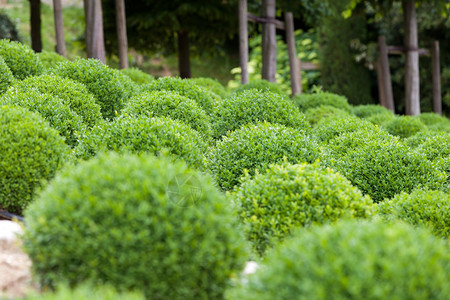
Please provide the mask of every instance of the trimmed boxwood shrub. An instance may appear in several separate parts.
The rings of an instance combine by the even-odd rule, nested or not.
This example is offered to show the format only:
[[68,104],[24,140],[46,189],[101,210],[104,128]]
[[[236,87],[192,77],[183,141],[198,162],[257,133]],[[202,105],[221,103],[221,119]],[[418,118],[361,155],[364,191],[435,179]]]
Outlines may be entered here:
[[450,157],[450,133],[441,133],[434,135],[430,135],[424,139],[416,149],[419,152],[424,153],[429,160],[434,161],[443,158]]
[[40,75],[44,69],[39,59],[39,58],[29,46],[22,44],[18,42],[10,41],[6,39],[0,39],[0,57],[2,57],[12,72],[15,78],[22,80],[29,76]]
[[44,94],[50,94],[60,99],[64,104],[69,106],[76,114],[82,117],[84,123],[88,128],[92,128],[96,124],[102,120],[102,116],[100,110],[100,106],[96,103],[94,98],[88,91],[84,85],[76,81],[66,78],[62,78],[55,75],[43,75],[39,76],[30,77],[16,84],[15,88],[24,93],[34,90]]
[[51,179],[64,162],[65,154],[69,149],[64,143],[63,138],[52,128],[48,124],[42,117],[35,113],[30,112],[23,108],[4,106],[0,105],[0,208],[5,209],[13,213],[21,214],[22,211],[34,198],[36,190],[43,186],[47,180]]
[[433,139],[441,135],[441,133],[433,131],[421,131],[412,136],[409,137],[403,140],[409,146],[413,148],[416,148],[429,139]]
[[380,138],[378,132],[360,131],[342,134],[330,141],[327,150],[324,154],[324,164],[331,167],[343,175],[364,193],[370,195],[375,202],[379,202],[387,198],[391,198],[396,194],[402,192],[410,192],[418,186],[427,186],[433,189],[443,188],[446,178],[445,173],[438,170],[435,164],[428,160],[425,154],[413,150],[400,141],[395,137],[387,135]]
[[138,116],[142,115],[155,117],[166,116],[176,120],[178,120],[190,126],[204,136],[210,138],[212,133],[211,129],[210,118],[198,104],[193,100],[180,95],[179,93],[172,91],[163,91],[146,92],[130,99],[123,110],[123,114]]
[[144,292],[147,299],[221,299],[230,279],[242,269],[246,256],[245,246],[238,224],[224,195],[215,188],[209,177],[191,169],[181,162],[173,163],[169,160],[146,155],[138,156],[109,153],[64,170],[52,182],[40,195],[39,199],[28,208],[25,214],[27,222],[23,245],[33,262],[33,267],[38,280],[45,285],[51,285],[63,280],[72,285],[88,279],[95,284],[109,284],[121,290],[131,289]]
[[361,105],[355,106],[351,108],[352,113],[358,117],[363,118],[368,118],[375,115],[386,114],[394,116],[394,113],[390,110],[380,105],[368,104],[366,105]]
[[31,111],[39,113],[43,118],[49,122],[52,127],[58,130],[59,134],[65,137],[65,142],[73,148],[78,142],[77,134],[78,134],[85,130],[82,118],[72,110],[70,109],[69,105],[64,104],[62,100],[50,94],[44,94],[35,89],[31,89],[26,91],[21,91],[14,87],[11,87],[0,99],[0,105],[11,105],[23,107]]
[[214,107],[219,101],[218,97],[212,93],[191,81],[187,79],[183,79],[176,77],[162,77],[150,83],[142,86],[142,91],[158,91],[165,90],[178,92],[181,95],[191,99],[197,102],[205,111],[210,116],[213,112]]
[[306,119],[313,127],[323,119],[326,119],[331,117],[336,118],[341,118],[350,117],[350,114],[346,111],[332,106],[326,105],[320,105],[322,106],[307,109],[304,113]]
[[243,91],[254,89],[267,92],[270,92],[282,95],[282,96],[286,96],[286,95],[279,86],[278,84],[270,82],[266,80],[262,79],[255,79],[257,80],[253,80],[246,84],[240,86],[233,91],[233,93],[239,93]]
[[398,136],[401,138],[407,138],[419,132],[427,130],[427,127],[418,119],[411,116],[399,116],[395,118],[390,122],[385,124],[384,127],[387,131],[393,135]]
[[52,73],[64,78],[68,78],[82,83],[86,86],[88,90],[95,98],[100,107],[103,118],[111,120],[116,116],[116,112],[120,112],[124,104],[131,95],[130,90],[126,87],[118,70],[112,69],[95,59],[78,59],[74,61],[65,61],[60,63],[51,70]]
[[436,125],[434,124],[443,123],[450,123],[450,120],[447,118],[438,114],[429,112],[431,113],[423,113],[417,116],[414,117],[417,118],[421,121],[421,122],[427,126]]
[[285,161],[294,164],[304,162],[313,162],[318,158],[320,149],[316,141],[303,131],[281,125],[266,123],[260,123],[255,125],[247,125],[227,135],[222,141],[218,141],[215,147],[210,152],[207,159],[209,169],[215,177],[217,184],[224,190],[231,190],[234,186],[238,184],[246,169],[250,175],[254,175],[257,168],[262,173],[272,164],[276,164]]
[[346,111],[351,112],[351,108],[346,97],[339,95],[327,92],[321,92],[313,94],[304,94],[298,95],[292,98],[297,105],[301,111],[305,111],[311,108],[318,107],[322,105],[327,105],[335,107]]
[[125,69],[121,69],[120,72],[125,75],[129,77],[133,82],[140,85],[151,82],[155,79],[152,75],[148,74],[137,68],[129,68]]
[[87,132],[81,139],[79,144],[75,150],[76,158],[89,159],[100,151],[110,150],[122,152],[140,153],[145,152],[156,154],[166,151],[171,155],[184,160],[191,166],[198,168],[204,168],[204,161],[203,154],[207,151],[207,146],[203,141],[201,135],[186,124],[176,121],[166,117],[157,117],[151,118],[144,116],[132,117],[134,116],[120,116],[112,122],[106,122],[95,127],[91,132]]
[[376,125],[383,126],[395,119],[396,117],[394,114],[390,113],[381,114],[376,114],[366,118],[366,120]]
[[305,164],[298,165],[272,165],[265,173],[257,174],[253,178],[248,177],[231,193],[230,197],[236,204],[238,213],[242,222],[247,225],[245,231],[247,239],[251,241],[254,249],[260,256],[277,241],[283,240],[290,232],[294,228],[299,226],[308,227],[315,224],[323,224],[333,222],[341,218],[369,217],[372,213],[372,201],[368,196],[364,197],[358,189],[353,187],[347,179],[329,169],[323,169],[317,164]]
[[400,219],[414,225],[418,225],[428,227],[438,236],[445,238],[450,238],[450,195],[440,191],[434,191],[426,189],[416,189],[411,194],[403,193],[396,195],[393,199],[383,202],[378,205],[378,213],[383,219],[391,221],[393,220]]
[[43,50],[42,52],[38,53],[37,54],[45,70],[48,70],[54,68],[58,63],[63,62],[67,60],[68,59],[64,57],[55,52],[52,52]]
[[265,121],[285,125],[291,127],[302,129],[309,128],[309,124],[305,119],[303,114],[298,111],[294,104],[290,99],[278,94],[266,91],[253,90],[244,91],[233,95],[229,98],[219,104],[216,111],[216,115],[213,119],[213,133],[215,138],[218,139],[228,133],[226,132],[235,130],[246,124],[254,124]]
[[338,300],[357,299],[410,299],[414,300],[429,299],[444,300],[450,298],[450,286],[448,282],[450,274],[450,259],[448,243],[433,236],[429,231],[418,229],[403,223],[386,224],[382,222],[357,221],[353,220],[325,226],[316,226],[308,230],[300,229],[295,236],[284,243],[267,257],[261,267],[243,283],[230,293],[228,299],[264,300],[281,299],[334,299]]
[[196,84],[212,92],[219,96],[220,98],[224,99],[228,97],[228,92],[223,85],[216,80],[211,78],[202,77],[198,78],[193,78],[189,80],[193,82]]
[[0,55],[0,94],[4,93],[14,82],[14,77],[11,71],[6,63],[2,57]]

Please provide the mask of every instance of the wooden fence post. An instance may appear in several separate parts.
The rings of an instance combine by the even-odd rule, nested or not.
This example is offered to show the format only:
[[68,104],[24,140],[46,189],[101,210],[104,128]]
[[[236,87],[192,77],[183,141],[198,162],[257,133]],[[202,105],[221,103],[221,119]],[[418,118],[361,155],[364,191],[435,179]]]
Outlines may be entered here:
[[433,95],[433,111],[438,114],[442,115],[442,108],[441,83],[440,64],[440,60],[439,41],[434,41],[432,45],[431,53],[432,59],[432,73]]
[[276,0],[262,0],[262,17],[268,19],[268,22],[263,23],[262,28],[262,78],[267,80],[270,82],[276,82],[276,37],[275,16],[276,10],[275,8],[276,4]]
[[385,38],[384,36],[379,36],[378,39],[379,54],[379,58],[377,64],[377,73],[380,102],[380,104],[395,113],[391,80],[389,65],[388,55],[388,51]]
[[239,50],[240,56],[241,78],[241,84],[245,84],[249,82],[248,65],[248,28],[247,5],[247,0],[239,0],[239,4],[238,8],[239,10],[238,14],[239,20],[239,42],[240,46]]
[[293,15],[292,12],[285,12],[285,25],[286,37],[288,49],[290,69],[291,83],[291,95],[292,97],[302,92],[301,87],[300,74],[300,70],[296,55],[294,27]]

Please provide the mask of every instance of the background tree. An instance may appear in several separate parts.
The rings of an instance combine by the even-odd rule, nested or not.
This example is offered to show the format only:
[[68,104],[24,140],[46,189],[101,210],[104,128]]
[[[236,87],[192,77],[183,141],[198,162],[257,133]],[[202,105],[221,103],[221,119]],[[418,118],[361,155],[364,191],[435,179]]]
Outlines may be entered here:
[[118,42],[119,64],[121,69],[125,69],[128,68],[128,47],[127,34],[126,21],[125,4],[125,0],[115,0],[116,16],[117,38]]
[[66,55],[66,50],[64,36],[63,16],[62,13],[62,5],[61,0],[53,0],[54,20],[55,27],[56,45],[56,52],[61,55],[65,57]]
[[101,0],[84,0],[85,22],[86,26],[86,30],[85,34],[86,42],[87,58],[94,58],[106,63],[106,57],[104,41],[103,25],[103,21],[102,4]]
[[36,52],[40,52],[42,51],[42,47],[41,24],[41,1],[39,0],[29,0],[30,2],[30,21],[31,37],[31,41],[32,49]]

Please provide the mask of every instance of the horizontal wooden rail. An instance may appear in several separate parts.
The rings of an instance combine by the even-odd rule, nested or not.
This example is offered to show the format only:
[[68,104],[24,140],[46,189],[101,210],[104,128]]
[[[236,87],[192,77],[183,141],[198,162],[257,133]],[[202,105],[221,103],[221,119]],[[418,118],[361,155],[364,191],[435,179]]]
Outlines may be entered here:
[[266,18],[257,16],[253,14],[248,13],[247,17],[248,19],[248,21],[258,23],[271,23],[275,24],[276,28],[281,30],[285,30],[285,26],[284,22],[278,20],[274,18]]
[[318,70],[320,68],[319,64],[315,63],[307,62],[301,62],[300,65],[301,70]]
[[388,54],[393,54],[400,55],[405,53],[409,51],[417,51],[419,54],[420,55],[430,56],[430,52],[429,49],[420,48],[416,49],[407,49],[406,47],[400,46],[387,46],[388,52]]

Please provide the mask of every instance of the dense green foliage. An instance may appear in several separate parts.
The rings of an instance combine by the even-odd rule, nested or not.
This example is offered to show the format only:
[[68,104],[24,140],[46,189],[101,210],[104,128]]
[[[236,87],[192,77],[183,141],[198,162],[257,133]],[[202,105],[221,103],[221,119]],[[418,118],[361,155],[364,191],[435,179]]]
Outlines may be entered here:
[[352,113],[357,116],[361,118],[368,118],[375,115],[386,114],[393,115],[393,112],[386,108],[380,105],[369,104],[367,105],[360,105],[352,107]]
[[137,68],[129,68],[127,69],[121,69],[120,72],[126,75],[134,82],[138,84],[145,84],[150,82],[154,80],[155,79],[152,75],[148,74]]
[[36,75],[40,75],[43,71],[43,67],[39,59],[39,58],[29,46],[16,42],[11,41],[4,39],[0,39],[0,57],[2,57],[12,72],[15,78],[22,80],[29,76]]
[[207,114],[212,114],[213,108],[218,100],[219,100],[216,95],[203,88],[196,84],[192,81],[184,79],[173,77],[163,77],[148,84],[143,86],[143,91],[158,91],[165,90],[178,92],[181,95],[191,99],[195,101],[204,109]]
[[96,103],[94,98],[88,91],[84,85],[76,81],[66,78],[62,78],[55,75],[42,75],[30,77],[16,84],[15,88],[24,93],[28,93],[34,90],[44,94],[50,94],[58,98],[73,111],[82,117],[82,121],[88,128],[92,128],[97,123],[103,119],[100,110],[100,106]]
[[210,171],[214,174],[217,184],[224,190],[230,190],[239,183],[240,179],[244,174],[244,170],[248,170],[249,175],[254,175],[257,168],[262,173],[271,164],[280,163],[284,161],[295,164],[305,162],[314,162],[319,156],[319,147],[316,141],[302,130],[291,128],[281,125],[276,125],[268,123],[261,123],[254,125],[246,125],[235,131],[230,133],[220,141],[215,146],[208,155],[208,166]]
[[279,94],[266,91],[262,91],[251,89],[233,95],[229,98],[219,104],[216,110],[216,114],[213,119],[213,130],[214,138],[218,139],[222,136],[226,135],[228,131],[232,131],[238,129],[243,125],[256,123],[265,121],[284,125],[300,129],[305,129],[309,127],[308,123],[305,119],[303,114],[298,111],[294,104],[290,99]]
[[162,91],[145,92],[137,96],[131,98],[124,108],[122,113],[135,116],[140,116],[142,115],[154,117],[166,116],[176,120],[178,120],[190,126],[204,136],[210,138],[212,133],[211,128],[210,119],[199,105],[194,100],[180,95],[179,93],[172,91],[160,90]]
[[65,153],[68,149],[64,142],[63,138],[58,135],[57,131],[52,128],[37,114],[28,111],[22,108],[4,106],[0,105],[0,207],[14,213],[21,213],[24,208],[34,199],[35,193],[41,186],[45,185],[45,181],[51,179],[54,175],[56,171],[63,163]]
[[[448,157],[450,157],[450,133],[440,133],[436,134],[423,135],[423,139],[420,143],[415,149],[419,152],[425,154],[428,159],[432,161]],[[408,139],[410,143],[412,141]]]
[[383,127],[390,133],[401,138],[407,138],[419,132],[427,130],[427,127],[418,119],[411,116],[398,116],[388,123],[386,123]]
[[81,117],[59,98],[54,96],[51,94],[44,94],[35,89],[31,89],[24,91],[22,91],[14,87],[10,89],[0,97],[0,105],[11,105],[23,107],[33,112],[37,112],[49,122],[51,126],[57,130],[59,134],[65,137],[65,142],[73,148],[78,142],[77,134],[78,134],[85,130],[82,117]]
[[447,118],[434,113],[423,113],[415,117],[421,120],[430,130],[437,131],[447,132],[450,133],[450,119]]
[[214,93],[223,99],[227,98],[228,96],[228,92],[222,84],[216,80],[211,78],[201,77],[197,78],[193,78],[189,80],[192,81],[196,84]]
[[323,119],[332,118],[342,118],[349,117],[350,115],[347,111],[328,105],[319,105],[321,106],[309,108],[305,111],[304,112],[306,120],[310,123],[312,127],[313,127]]
[[392,199],[383,202],[378,205],[378,213],[384,219],[392,221],[393,220],[400,219],[414,225],[418,225],[428,227],[438,236],[446,238],[450,238],[450,195],[440,191],[435,191],[424,189],[416,189],[411,194],[403,193],[397,195]]
[[248,83],[241,85],[234,90],[233,93],[239,93],[246,90],[255,89],[267,92],[270,92],[282,95],[282,96],[286,96],[286,95],[281,89],[277,83],[270,82],[266,80],[262,79],[254,79]]
[[342,218],[369,217],[372,212],[372,200],[368,197],[363,197],[360,191],[352,186],[347,179],[329,169],[323,169],[317,164],[303,164],[299,165],[273,165],[265,173],[257,174],[253,178],[247,177],[242,183],[231,195],[231,199],[235,202],[240,218],[246,225],[245,232],[247,239],[251,241],[255,251],[261,255],[276,242],[284,239],[292,229],[299,226],[308,227],[312,225],[330,223]]
[[3,58],[0,55],[0,94],[4,93],[14,82],[14,77],[11,71],[8,66],[5,62]]
[[237,289],[230,293],[228,299],[264,300],[283,299],[334,299],[338,300],[359,299],[412,299],[416,300],[427,299],[444,300],[450,298],[450,288],[448,281],[450,274],[450,259],[448,243],[434,237],[429,231],[417,229],[407,224],[400,223],[386,224],[381,222],[347,221],[333,225],[317,226],[308,230],[302,229],[268,256],[256,274],[250,276],[247,282],[240,285]]
[[45,51],[45,50],[40,53],[37,53],[38,56],[45,70],[50,70],[55,67],[58,63],[68,60],[64,57],[55,52]]
[[166,117],[156,117],[152,118],[144,116],[120,116],[112,122],[107,122],[94,127],[92,131],[83,136],[75,151],[76,158],[89,159],[100,151],[110,150],[122,152],[127,152],[138,153],[147,152],[155,154],[166,151],[177,158],[183,159],[191,166],[198,168],[204,168],[204,162],[203,155],[206,151],[207,147],[200,134],[184,124]]
[[368,121],[376,125],[383,126],[395,119],[396,116],[392,113],[383,113],[381,114],[376,114],[371,116],[367,118],[367,122]]
[[4,10],[0,11],[0,39],[7,39],[15,41],[19,41],[19,36],[18,31],[15,24],[14,23],[11,19],[11,18]]
[[74,285],[87,279],[96,284],[109,284],[121,290],[131,289],[144,292],[147,299],[221,299],[230,278],[240,271],[245,260],[245,246],[239,230],[238,221],[233,215],[228,202],[207,177],[200,172],[189,169],[183,162],[173,163],[169,160],[146,155],[138,156],[109,153],[62,171],[26,211],[27,226],[24,241],[25,248],[33,262],[33,268],[39,282],[45,285],[52,285],[62,280]]
[[334,107],[350,112],[350,106],[347,101],[346,97],[339,95],[331,93],[325,92],[318,92],[320,93],[308,94],[303,94],[293,97],[293,100],[298,106],[301,111],[305,111],[310,108],[314,108],[323,105],[333,106]]
[[71,79],[82,83],[86,86],[88,90],[95,98],[100,107],[103,118],[112,120],[122,108],[127,99],[132,95],[123,81],[119,71],[110,68],[99,61],[94,59],[78,59],[74,61],[67,61],[60,63],[51,70],[51,72],[61,77]]

